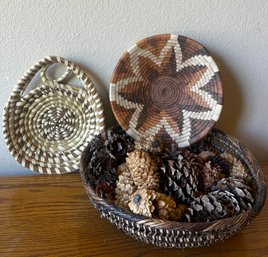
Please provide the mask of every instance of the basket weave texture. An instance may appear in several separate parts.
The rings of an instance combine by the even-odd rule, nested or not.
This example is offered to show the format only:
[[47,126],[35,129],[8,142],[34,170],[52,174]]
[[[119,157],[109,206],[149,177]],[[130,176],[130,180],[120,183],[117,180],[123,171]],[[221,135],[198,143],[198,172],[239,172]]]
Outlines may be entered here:
[[110,99],[113,111],[116,117],[118,122],[129,135],[138,140],[142,136],[151,135],[156,136],[164,143],[176,142],[181,147],[186,147],[204,137],[210,130],[218,119],[221,112],[223,99],[222,83],[218,67],[204,46],[197,42],[187,37],[169,34],[162,34],[153,36],[142,40],[137,43],[126,52],[119,61],[113,73],[110,86]]
[[88,164],[90,160],[88,158],[91,147],[90,143],[82,154],[80,164],[80,172],[83,183],[87,193],[91,201],[95,207],[101,214],[101,216],[106,218],[118,228],[134,238],[144,242],[163,247],[176,248],[186,248],[203,246],[207,246],[217,242],[222,241],[232,236],[248,224],[254,217],[258,215],[263,206],[265,200],[266,192],[263,172],[261,170],[254,156],[236,139],[217,129],[214,129],[201,141],[207,149],[219,154],[224,152],[229,153],[241,161],[253,181],[252,188],[254,199],[254,204],[252,209],[233,217],[210,222],[198,223],[189,223],[170,221],[166,221],[158,219],[148,218],[131,213],[125,210],[121,209],[104,199],[99,197],[93,189],[90,183],[90,170]]
[[[3,127],[6,143],[11,153],[17,161],[27,168],[41,173],[56,174],[71,172],[77,170],[81,154],[85,147],[94,135],[99,134],[104,128],[104,120],[102,104],[93,84],[88,76],[75,64],[61,57],[55,57],[53,56],[44,58],[31,67],[23,76],[14,89],[4,110],[3,121]],[[67,69],[61,77],[56,80],[51,80],[46,77],[46,72],[49,67],[56,63],[64,65]],[[37,74],[40,74],[43,84],[26,94],[25,91],[29,84]],[[76,87],[64,83],[71,71],[82,84],[83,88]]]

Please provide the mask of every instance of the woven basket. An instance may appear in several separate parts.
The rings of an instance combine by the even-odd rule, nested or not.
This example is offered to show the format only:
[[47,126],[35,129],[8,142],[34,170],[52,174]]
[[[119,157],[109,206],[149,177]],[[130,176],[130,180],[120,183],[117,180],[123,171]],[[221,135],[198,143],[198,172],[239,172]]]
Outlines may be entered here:
[[119,61],[113,73],[110,86],[110,99],[113,111],[116,117],[118,122],[129,135],[138,140],[141,136],[150,135],[157,136],[159,140],[166,144],[174,142],[181,147],[186,147],[193,143],[198,141],[208,133],[218,119],[221,112],[223,99],[223,94],[221,78],[218,67],[205,47],[194,40],[187,37],[169,34],[162,34],[146,38],[138,42],[125,53]]
[[80,172],[83,183],[87,193],[91,201],[95,207],[101,214],[101,216],[106,218],[118,228],[134,238],[144,242],[163,247],[176,248],[184,248],[206,246],[226,239],[230,237],[247,225],[252,219],[258,215],[264,204],[266,192],[263,174],[254,156],[236,139],[218,130],[214,129],[201,141],[205,146],[216,153],[228,152],[240,160],[251,177],[253,182],[252,189],[254,198],[254,204],[252,209],[233,217],[219,220],[207,223],[187,223],[171,221],[165,221],[157,219],[143,217],[126,211],[115,206],[111,203],[104,199],[99,197],[90,185],[89,181],[88,158],[88,153],[90,150],[90,143],[83,153],[80,162]]
[[[71,62],[60,57],[47,57],[38,62],[27,71],[15,87],[4,110],[3,122],[5,139],[8,147],[15,159],[25,167],[41,173],[55,174],[70,172],[78,169],[78,165],[81,154],[85,147],[94,135],[99,134],[104,128],[104,119],[102,105],[97,92],[89,77],[78,66]],[[65,65],[67,70],[61,77],[56,80],[51,80],[46,77],[46,72],[49,67],[56,63]],[[74,73],[81,83],[84,88],[75,87],[64,83],[70,72]],[[43,84],[26,94],[25,91],[29,84],[37,74],[40,74]]]

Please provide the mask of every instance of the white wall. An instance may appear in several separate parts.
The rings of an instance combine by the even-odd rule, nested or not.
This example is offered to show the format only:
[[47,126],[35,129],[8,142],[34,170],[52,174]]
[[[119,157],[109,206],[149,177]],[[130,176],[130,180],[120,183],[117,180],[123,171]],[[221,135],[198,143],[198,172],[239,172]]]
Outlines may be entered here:
[[[113,123],[113,119],[109,104],[108,95],[109,81],[113,70],[122,53],[139,40],[151,35],[162,33],[174,33],[192,37],[207,47],[218,64],[221,70],[225,88],[225,105],[218,127],[237,137],[246,144],[259,159],[268,161],[268,120],[267,116],[268,102],[268,1],[264,0],[247,1],[243,0],[205,0],[201,1],[181,0],[152,0],[148,1],[122,0],[107,1],[101,0],[49,0],[45,1],[29,0],[0,0],[0,83],[1,87],[0,96],[0,108],[3,108],[15,84],[22,74],[33,64],[40,59],[48,55],[58,55],[69,59],[89,69],[94,74],[96,83],[102,89],[102,95],[109,125]],[[0,174],[27,174],[31,173],[15,162],[5,146],[2,131],[0,137]]]

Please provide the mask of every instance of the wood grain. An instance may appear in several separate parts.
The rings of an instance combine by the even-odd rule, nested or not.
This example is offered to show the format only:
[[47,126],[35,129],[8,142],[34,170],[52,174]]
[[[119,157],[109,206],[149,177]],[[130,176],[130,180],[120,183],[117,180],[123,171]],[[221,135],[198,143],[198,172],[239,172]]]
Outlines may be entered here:
[[[81,183],[79,174],[66,174],[68,175],[54,176],[0,177],[0,257],[13,256],[27,256],[31,257],[38,256],[95,256],[99,257],[106,256],[126,256],[131,257],[166,256],[208,257],[213,256],[222,257],[226,256],[231,257],[241,256],[246,257],[253,257],[268,256],[268,210],[267,201],[261,213],[249,226],[232,238],[223,243],[219,243],[209,247],[183,250],[173,249],[164,249],[142,243],[127,236],[113,226],[106,219],[101,219],[99,214],[91,205]],[[268,163],[261,166],[268,179]]]

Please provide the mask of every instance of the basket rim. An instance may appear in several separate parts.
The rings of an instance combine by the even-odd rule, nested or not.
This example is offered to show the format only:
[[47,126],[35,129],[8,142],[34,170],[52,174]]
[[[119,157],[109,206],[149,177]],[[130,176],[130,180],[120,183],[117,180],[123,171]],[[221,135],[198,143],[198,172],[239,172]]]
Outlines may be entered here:
[[221,230],[221,225],[227,226],[231,226],[232,228],[237,224],[236,220],[240,220],[240,224],[236,227],[241,227],[241,220],[244,225],[250,218],[254,218],[257,214],[251,210],[244,212],[232,217],[222,219],[208,222],[185,222],[166,220],[162,220],[158,218],[148,218],[141,215],[135,214],[116,206],[112,203],[109,202],[105,199],[100,198],[99,196],[95,194],[91,187],[86,184],[85,189],[90,199],[95,207],[95,204],[100,205],[107,210],[117,215],[124,219],[130,220],[131,222],[135,222],[141,225],[148,226],[152,226],[158,228],[163,228],[163,224],[165,227],[165,229],[175,230],[194,231],[202,231],[217,230]]

